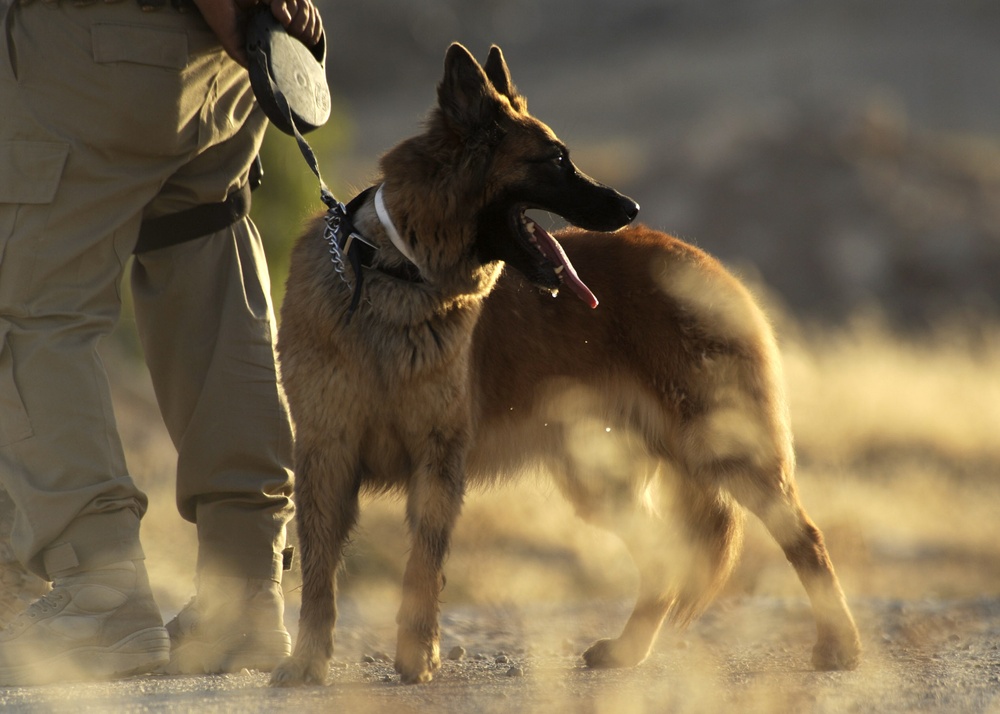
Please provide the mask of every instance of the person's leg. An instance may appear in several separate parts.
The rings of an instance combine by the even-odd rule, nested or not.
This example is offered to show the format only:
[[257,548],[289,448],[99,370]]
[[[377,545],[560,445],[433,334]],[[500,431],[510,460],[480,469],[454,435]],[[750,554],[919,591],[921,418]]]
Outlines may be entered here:
[[251,222],[244,220],[227,229],[182,245],[137,256],[131,275],[137,324],[162,414],[179,453],[177,487],[178,508],[184,517],[197,525],[199,540],[198,573],[279,580],[285,527],[291,513],[291,428],[284,397],[278,383],[273,341],[274,320],[259,237]]
[[[198,526],[198,598],[168,627],[174,644],[170,671],[185,672],[238,670],[247,667],[269,669],[289,652],[289,638],[282,622],[283,604],[280,585],[286,524],[291,517],[291,423],[276,371],[275,324],[266,265],[258,232],[247,218],[228,228],[178,245],[137,254],[131,276],[137,325],[160,408],[178,452],[177,499],[181,515]],[[229,175],[246,177],[260,144],[264,127],[263,115],[255,111],[236,135],[214,146],[177,172],[150,207],[151,216],[185,209],[183,200],[218,201],[226,189]]]
[[0,633],[0,685],[57,680],[76,676],[105,677],[147,670],[168,660],[169,643],[144,572],[138,527],[147,502],[128,474],[111,407],[107,376],[97,352],[97,343],[112,330],[120,310],[119,284],[124,263],[132,252],[143,211],[167,178],[197,151],[204,124],[218,123],[206,108],[215,97],[219,67],[227,61],[201,20],[170,12],[144,13],[133,2],[80,7],[67,3],[3,4],[4,30],[0,36],[0,229],[0,479],[18,507],[11,544],[19,560],[39,575],[53,581],[53,590]]
[[[71,215],[60,218],[53,205],[31,206],[0,203],[4,258],[0,267],[0,328],[4,343],[0,378],[5,422],[21,426],[8,432],[0,449],[0,477],[18,508],[11,541],[16,556],[36,574],[53,582],[53,589],[0,631],[0,685],[14,685],[123,675],[152,669],[168,659],[169,641],[145,575],[138,528],[147,500],[128,475],[112,412],[108,384],[96,345],[111,328],[117,309],[114,238],[89,246],[72,241]],[[64,230],[71,235],[66,242],[50,239]],[[99,264],[111,257],[108,270]]]

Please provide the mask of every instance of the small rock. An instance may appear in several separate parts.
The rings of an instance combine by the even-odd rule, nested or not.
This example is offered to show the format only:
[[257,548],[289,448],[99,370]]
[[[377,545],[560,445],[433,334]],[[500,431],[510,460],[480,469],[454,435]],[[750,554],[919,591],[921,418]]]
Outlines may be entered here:
[[361,661],[363,663],[368,664],[372,664],[376,661],[374,657],[366,654],[362,656]]
[[522,668],[517,666],[511,666],[506,673],[507,677],[521,677],[525,674]]
[[239,671],[239,676],[243,677],[247,677],[251,674],[249,670],[250,669],[244,668]]
[[510,660],[506,654],[500,654],[495,657],[494,662],[497,664],[504,664],[509,663]]
[[487,655],[483,653],[476,653],[473,657],[474,660],[481,661],[488,659]]
[[449,652],[447,656],[448,660],[458,661],[464,658],[466,651],[463,647],[459,646],[454,646]]

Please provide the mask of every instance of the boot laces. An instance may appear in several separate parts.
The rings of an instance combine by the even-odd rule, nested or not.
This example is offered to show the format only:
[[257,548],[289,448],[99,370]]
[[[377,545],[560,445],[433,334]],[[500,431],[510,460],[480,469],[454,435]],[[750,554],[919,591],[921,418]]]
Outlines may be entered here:
[[55,589],[36,600],[20,613],[1,631],[5,634],[10,634],[24,629],[38,619],[58,610],[70,596],[64,591]]

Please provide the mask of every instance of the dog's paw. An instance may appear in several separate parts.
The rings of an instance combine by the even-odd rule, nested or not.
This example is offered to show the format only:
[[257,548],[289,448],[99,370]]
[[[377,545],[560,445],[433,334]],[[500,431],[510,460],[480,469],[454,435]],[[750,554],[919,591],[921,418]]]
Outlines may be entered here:
[[587,667],[594,668],[619,668],[635,666],[645,659],[647,652],[638,648],[629,645],[620,639],[604,639],[595,643],[583,653],[583,658]]
[[399,673],[404,684],[414,684],[430,682],[441,665],[438,642],[428,642],[411,633],[405,633],[401,631],[398,637],[395,669]]
[[813,648],[812,661],[815,668],[820,671],[853,670],[860,665],[862,649],[859,637],[855,632],[848,636],[837,637],[831,636],[821,637]]
[[327,662],[321,660],[290,657],[276,667],[273,671],[269,683],[271,687],[290,687],[308,685],[325,685],[328,668]]

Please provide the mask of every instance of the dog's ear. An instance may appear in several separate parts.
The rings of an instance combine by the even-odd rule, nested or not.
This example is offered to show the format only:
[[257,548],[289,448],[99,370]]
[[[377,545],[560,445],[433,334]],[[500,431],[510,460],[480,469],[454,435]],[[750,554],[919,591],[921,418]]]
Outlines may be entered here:
[[496,91],[507,98],[515,111],[524,114],[527,110],[527,102],[518,92],[513,83],[501,49],[494,44],[490,50],[487,60],[483,68],[486,74]]
[[500,110],[501,101],[482,68],[465,47],[458,43],[453,43],[446,54],[444,76],[438,88],[438,100],[439,106],[448,125],[464,136],[469,136],[477,130],[494,125]]

